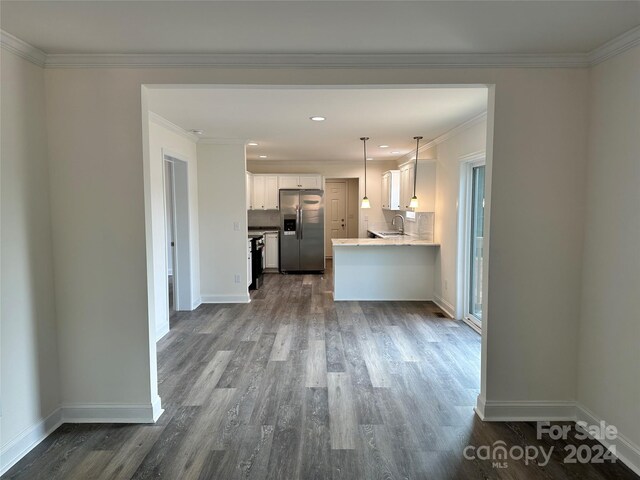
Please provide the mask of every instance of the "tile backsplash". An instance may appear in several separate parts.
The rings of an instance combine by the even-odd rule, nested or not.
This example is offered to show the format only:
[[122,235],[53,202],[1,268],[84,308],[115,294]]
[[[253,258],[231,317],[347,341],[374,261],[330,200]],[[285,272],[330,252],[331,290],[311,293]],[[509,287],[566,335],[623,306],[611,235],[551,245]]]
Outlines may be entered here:
[[280,212],[276,210],[248,210],[248,227],[255,227],[272,226],[274,227],[279,226],[280,216]]
[[405,229],[406,233],[423,237],[427,240],[433,242],[434,240],[434,232],[435,216],[434,212],[416,212],[416,216],[415,220],[408,220],[404,211],[384,211],[386,225],[371,227],[370,228],[389,230],[394,230],[398,227],[393,227],[392,224],[393,217],[397,214],[402,215],[405,219]]

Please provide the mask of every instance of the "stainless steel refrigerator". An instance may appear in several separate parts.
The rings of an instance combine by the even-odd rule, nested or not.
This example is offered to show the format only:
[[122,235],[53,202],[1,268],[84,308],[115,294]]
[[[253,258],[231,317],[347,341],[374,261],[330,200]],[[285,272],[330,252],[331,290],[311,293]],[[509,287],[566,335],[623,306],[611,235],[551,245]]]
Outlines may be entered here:
[[288,189],[280,189],[280,271],[287,272],[323,271],[325,267],[324,238],[324,215],[323,190],[313,189],[306,190]]

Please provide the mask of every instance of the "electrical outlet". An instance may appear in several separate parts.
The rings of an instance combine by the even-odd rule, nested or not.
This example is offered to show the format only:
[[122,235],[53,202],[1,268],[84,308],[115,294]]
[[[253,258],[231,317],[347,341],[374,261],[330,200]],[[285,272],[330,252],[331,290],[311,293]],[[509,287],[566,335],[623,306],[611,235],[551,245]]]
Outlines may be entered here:
[[239,284],[240,282],[240,276],[241,275],[237,274],[234,276],[234,280],[236,284]]
[[367,222],[369,221],[369,219],[368,215],[365,215],[364,217],[364,221]]
[[[233,223],[233,227],[234,231],[239,231],[240,229],[240,223],[236,221],[234,222]],[[238,281],[237,283],[239,283]]]

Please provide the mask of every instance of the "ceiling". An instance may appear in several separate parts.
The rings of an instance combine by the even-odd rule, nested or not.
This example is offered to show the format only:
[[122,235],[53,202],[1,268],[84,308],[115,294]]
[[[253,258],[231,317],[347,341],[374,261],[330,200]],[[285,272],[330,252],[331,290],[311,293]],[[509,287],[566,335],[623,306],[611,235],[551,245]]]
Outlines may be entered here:
[[[169,88],[148,90],[149,109],[173,123],[187,130],[202,129],[206,138],[251,140],[260,145],[247,147],[247,160],[261,160],[259,155],[266,155],[268,161],[363,161],[363,152],[360,137],[369,136],[368,155],[375,160],[395,160],[415,150],[414,135],[424,136],[424,144],[485,111],[487,107],[487,88],[218,88],[206,88],[192,89]],[[311,121],[310,117],[315,115],[325,116],[326,120],[322,122]],[[378,145],[390,145],[383,149]]]
[[49,54],[72,53],[281,53],[391,54],[396,53],[507,53],[520,54],[585,53],[640,24],[640,1],[416,1],[258,1],[202,2],[180,1],[4,1],[0,3],[0,24],[2,29]]

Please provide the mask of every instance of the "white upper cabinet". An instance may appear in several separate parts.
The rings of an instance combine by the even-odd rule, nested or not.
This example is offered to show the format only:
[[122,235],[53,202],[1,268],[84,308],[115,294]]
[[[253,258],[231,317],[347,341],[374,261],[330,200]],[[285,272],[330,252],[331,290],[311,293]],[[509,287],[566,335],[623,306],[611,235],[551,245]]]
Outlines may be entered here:
[[400,210],[400,170],[390,170],[382,174],[382,208],[388,210]]
[[278,201],[279,197],[278,184],[278,175],[265,175],[253,174],[253,187],[252,206],[254,210],[273,210],[278,209]]
[[251,210],[253,207],[253,182],[252,175],[250,172],[246,172],[246,200],[247,210]]
[[279,175],[278,179],[279,183],[279,188],[284,189],[322,189],[322,175]]
[[[418,199],[418,207],[415,211],[426,212],[435,212],[436,177],[436,162],[433,160],[419,161],[417,173],[416,188],[415,193]],[[401,210],[411,210],[409,207],[410,201],[414,194],[414,186],[415,162],[409,162],[400,166],[400,193],[399,197]]]

